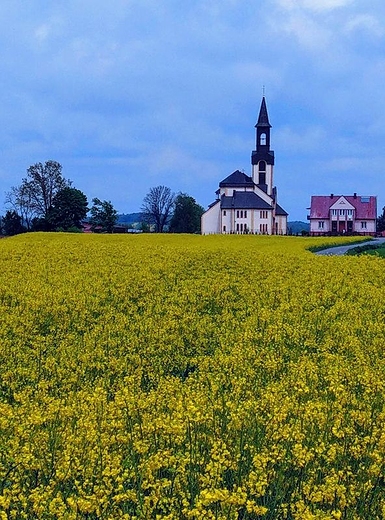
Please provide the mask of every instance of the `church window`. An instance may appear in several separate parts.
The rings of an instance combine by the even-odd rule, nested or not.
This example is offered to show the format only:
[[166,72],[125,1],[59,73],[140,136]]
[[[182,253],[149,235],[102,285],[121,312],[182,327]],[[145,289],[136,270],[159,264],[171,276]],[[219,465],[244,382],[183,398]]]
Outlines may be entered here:
[[266,184],[266,162],[264,161],[260,161],[259,164],[259,184]]
[[247,212],[245,209],[244,213],[244,217],[247,218]]
[[240,227],[240,231],[243,232],[243,225],[241,222]]
[[237,224],[236,227],[236,231],[239,232],[239,224]]
[[226,210],[223,211],[223,216],[226,216]]
[[260,136],[260,145],[266,145],[266,133],[262,133]]
[[223,228],[223,232],[226,232],[226,225],[224,225]]
[[240,213],[240,218],[243,218],[243,210],[241,210]]
[[236,217],[239,218],[239,212],[240,214],[239,210],[237,210],[237,213]]

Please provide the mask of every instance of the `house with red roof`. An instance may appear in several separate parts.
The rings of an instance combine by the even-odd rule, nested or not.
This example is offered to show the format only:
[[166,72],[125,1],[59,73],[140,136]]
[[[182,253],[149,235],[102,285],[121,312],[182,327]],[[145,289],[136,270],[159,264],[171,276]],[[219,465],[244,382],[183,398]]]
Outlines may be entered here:
[[327,234],[338,235],[376,235],[377,206],[377,200],[376,196],[360,196],[355,193],[352,195],[336,195],[332,194],[328,196],[311,196],[310,215],[307,216],[310,223],[310,235],[323,235]]
[[235,171],[219,183],[219,188],[216,192],[217,198],[202,215],[201,224],[202,234],[234,233],[287,234],[287,219],[288,213],[277,203],[277,189],[274,185],[273,177],[274,159],[274,152],[270,148],[270,125],[266,106],[265,97],[263,97],[256,127],[256,149],[251,155],[252,172],[251,176],[239,170]]

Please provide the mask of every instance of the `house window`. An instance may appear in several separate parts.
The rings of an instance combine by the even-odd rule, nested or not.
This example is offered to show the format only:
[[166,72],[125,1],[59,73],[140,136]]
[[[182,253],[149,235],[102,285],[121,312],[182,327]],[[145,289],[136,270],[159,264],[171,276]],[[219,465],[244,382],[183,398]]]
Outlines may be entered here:
[[361,224],[361,229],[366,229],[367,227],[367,223],[366,221],[362,221]]
[[345,210],[344,209],[340,209],[339,212],[340,216],[343,216],[345,214]]
[[320,229],[324,229],[324,221],[319,221],[318,224],[318,228]]
[[338,210],[337,209],[333,209],[332,211],[332,215],[335,216],[337,215]]
[[347,215],[350,216],[354,215],[353,214],[353,210],[352,209],[348,209],[347,211]]
[[223,216],[226,216],[226,210],[223,211]]

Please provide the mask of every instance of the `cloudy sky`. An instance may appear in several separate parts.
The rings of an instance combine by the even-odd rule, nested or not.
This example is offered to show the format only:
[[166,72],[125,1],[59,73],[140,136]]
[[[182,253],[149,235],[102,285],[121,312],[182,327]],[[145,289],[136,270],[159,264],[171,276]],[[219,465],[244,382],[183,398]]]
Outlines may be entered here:
[[138,212],[145,195],[152,186],[163,185],[191,195],[204,207],[214,200],[219,181],[237,169],[251,173],[250,156],[255,146],[255,128],[264,85],[272,132],[272,147],[276,154],[275,177],[280,204],[289,212],[289,220],[305,220],[311,194],[348,194],[377,195],[379,212],[385,204],[385,4],[383,0],[115,0],[99,0],[2,0],[0,7],[1,30],[0,87],[1,113],[0,200],[2,205],[7,191],[24,177],[28,166],[51,159],[62,163],[64,176],[69,179],[91,199],[95,197],[111,200],[120,213]]

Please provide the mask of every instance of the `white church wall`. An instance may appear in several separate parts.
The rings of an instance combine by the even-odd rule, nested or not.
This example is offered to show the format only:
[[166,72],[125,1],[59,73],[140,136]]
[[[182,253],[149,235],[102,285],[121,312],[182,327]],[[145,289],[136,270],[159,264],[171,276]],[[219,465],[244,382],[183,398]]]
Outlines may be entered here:
[[275,217],[275,221],[277,225],[277,234],[280,235],[286,235],[287,233],[287,220],[286,216],[281,216],[279,215]]
[[220,232],[220,202],[218,201],[215,205],[210,208],[202,215],[201,222],[201,233],[206,235],[207,234],[214,234]]

